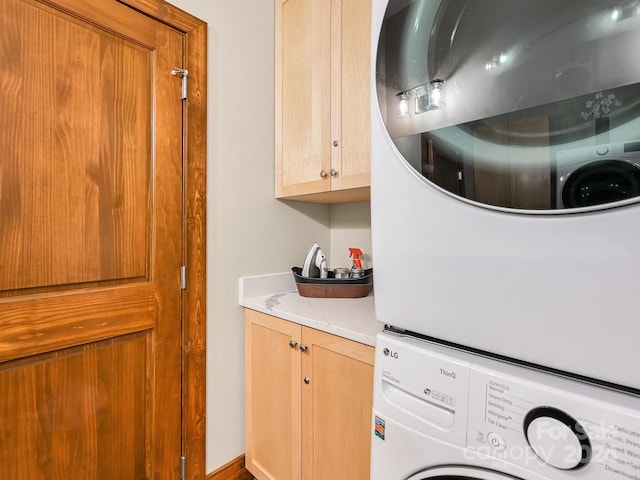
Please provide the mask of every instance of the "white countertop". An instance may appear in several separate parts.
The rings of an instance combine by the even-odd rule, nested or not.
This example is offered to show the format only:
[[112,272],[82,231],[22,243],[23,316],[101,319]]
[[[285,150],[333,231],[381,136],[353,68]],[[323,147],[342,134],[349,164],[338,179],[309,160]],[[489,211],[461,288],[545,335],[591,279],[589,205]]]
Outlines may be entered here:
[[274,274],[240,277],[239,282],[239,302],[241,306],[303,325],[375,347],[376,334],[383,329],[383,324],[377,321],[375,315],[373,293],[364,298],[313,298],[299,296],[292,271]]

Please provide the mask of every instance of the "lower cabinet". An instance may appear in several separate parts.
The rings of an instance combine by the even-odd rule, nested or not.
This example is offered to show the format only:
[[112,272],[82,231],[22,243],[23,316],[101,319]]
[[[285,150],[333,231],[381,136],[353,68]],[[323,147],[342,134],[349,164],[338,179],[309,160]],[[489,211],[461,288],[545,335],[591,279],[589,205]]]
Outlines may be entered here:
[[246,411],[246,468],[259,480],[369,480],[374,351],[372,347],[251,310],[245,309]]

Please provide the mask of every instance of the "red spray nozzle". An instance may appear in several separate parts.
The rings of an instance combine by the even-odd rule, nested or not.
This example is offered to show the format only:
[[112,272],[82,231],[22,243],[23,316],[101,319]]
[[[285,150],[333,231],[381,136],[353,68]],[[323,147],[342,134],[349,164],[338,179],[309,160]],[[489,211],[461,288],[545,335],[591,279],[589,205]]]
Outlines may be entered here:
[[358,248],[349,248],[350,253],[350,257],[353,257],[353,267],[357,268],[362,269],[362,263],[360,259],[362,255],[362,251]]

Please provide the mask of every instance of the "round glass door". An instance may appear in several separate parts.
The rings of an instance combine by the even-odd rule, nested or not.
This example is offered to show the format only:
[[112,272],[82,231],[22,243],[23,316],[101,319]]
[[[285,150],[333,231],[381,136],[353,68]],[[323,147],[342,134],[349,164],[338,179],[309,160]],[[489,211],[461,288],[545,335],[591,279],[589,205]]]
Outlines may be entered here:
[[407,480],[523,480],[509,475],[487,470],[470,467],[441,467],[439,468],[427,469],[408,478]]
[[562,203],[567,208],[587,207],[595,205],[603,205],[640,196],[640,169],[636,166],[627,162],[616,160],[605,160],[591,162],[578,168],[569,175],[562,189]]
[[[640,3],[603,0],[565,0],[559,2],[532,0],[487,0],[481,1],[443,0],[389,0],[379,39],[376,66],[378,105],[388,133],[406,163],[416,170],[425,180],[457,198],[485,206],[530,213],[558,213],[600,209],[637,202],[640,197],[634,165],[640,162],[640,62],[634,46],[640,44]],[[582,187],[597,188],[600,194],[588,195],[577,186],[563,197],[562,191],[570,177],[581,176]],[[612,152],[631,168],[621,168],[619,163],[607,162],[598,152]],[[610,179],[621,187],[604,188]]]

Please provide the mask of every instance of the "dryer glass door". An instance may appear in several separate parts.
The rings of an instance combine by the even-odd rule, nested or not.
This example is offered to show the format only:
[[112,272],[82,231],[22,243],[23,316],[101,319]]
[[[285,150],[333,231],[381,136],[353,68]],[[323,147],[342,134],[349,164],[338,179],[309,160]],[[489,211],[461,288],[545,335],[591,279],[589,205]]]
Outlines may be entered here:
[[[569,213],[578,208],[591,210],[640,201],[640,191],[630,187],[620,194],[591,196],[587,201],[562,201],[561,184],[569,175],[593,160],[602,160],[598,150],[616,154],[632,164],[638,163],[638,153],[626,151],[624,146],[640,142],[640,58],[636,46],[640,44],[640,8],[637,3],[605,0],[566,0],[554,2],[499,0],[472,1],[456,0],[389,0],[379,38],[376,65],[376,83],[380,112],[389,135],[405,161],[427,181],[455,197],[482,206],[531,213]],[[601,174],[611,165],[611,175],[619,179],[621,172],[612,164],[600,164]]]

